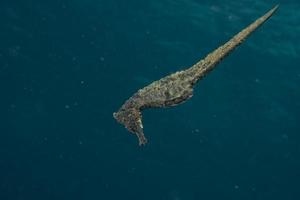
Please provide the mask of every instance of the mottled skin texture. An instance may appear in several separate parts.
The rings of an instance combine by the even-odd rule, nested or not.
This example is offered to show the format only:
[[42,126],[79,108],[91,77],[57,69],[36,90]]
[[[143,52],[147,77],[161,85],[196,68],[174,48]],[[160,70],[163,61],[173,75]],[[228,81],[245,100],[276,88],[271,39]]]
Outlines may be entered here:
[[155,81],[149,85],[139,90],[123,104],[119,111],[113,114],[114,118],[120,123],[124,125],[129,131],[137,135],[139,141],[139,145],[143,145],[147,143],[147,140],[144,135],[143,130],[141,110],[148,108],[163,107],[175,106],[186,101],[188,99],[192,97],[193,93],[193,86],[219,63],[222,59],[228,55],[254,31],[268,19],[271,17],[278,7],[278,5],[237,34],[226,43],[215,50],[200,61],[188,69],[171,74],[157,81]]

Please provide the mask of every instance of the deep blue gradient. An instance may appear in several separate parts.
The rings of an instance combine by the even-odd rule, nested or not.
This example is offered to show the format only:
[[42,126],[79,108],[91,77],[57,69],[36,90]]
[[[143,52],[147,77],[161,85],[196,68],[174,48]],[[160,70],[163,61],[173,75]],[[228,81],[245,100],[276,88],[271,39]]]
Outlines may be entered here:
[[144,110],[144,130],[149,142],[146,147],[139,147],[137,139],[113,119],[112,114],[138,89],[168,74],[192,65],[279,2],[264,0],[228,0],[224,1],[176,0],[129,1],[97,0],[55,0],[33,1],[2,0],[0,4],[0,121],[0,200],[7,200],[97,200],[143,199],[151,200],[300,200],[300,194],[300,17],[298,1],[282,1],[278,12],[243,44],[220,64],[217,68],[196,86],[193,98],[184,104],[173,108]]

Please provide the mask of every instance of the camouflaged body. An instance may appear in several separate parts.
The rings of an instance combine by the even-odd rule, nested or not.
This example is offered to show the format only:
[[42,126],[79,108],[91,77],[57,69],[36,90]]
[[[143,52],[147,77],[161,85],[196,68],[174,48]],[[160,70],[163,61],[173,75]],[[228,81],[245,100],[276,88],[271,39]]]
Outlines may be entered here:
[[149,108],[175,106],[186,101],[193,96],[193,86],[210,71],[216,67],[216,65],[239,45],[253,32],[269,18],[271,17],[278,7],[278,5],[272,9],[240,32],[227,42],[209,54],[203,59],[188,69],[171,74],[157,81],[155,81],[149,85],[139,90],[123,104],[119,111],[113,114],[114,118],[120,123],[124,125],[129,131],[137,135],[140,145],[146,144],[147,140],[144,135],[143,130],[141,110]]

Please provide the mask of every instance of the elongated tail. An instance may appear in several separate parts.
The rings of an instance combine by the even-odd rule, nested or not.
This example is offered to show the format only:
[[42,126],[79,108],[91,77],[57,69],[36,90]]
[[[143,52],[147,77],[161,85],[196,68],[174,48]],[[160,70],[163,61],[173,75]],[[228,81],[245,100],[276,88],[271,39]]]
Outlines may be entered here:
[[193,76],[193,85],[210,71],[215,68],[216,65],[224,58],[228,55],[247,38],[253,32],[259,27],[268,19],[272,16],[277,9],[279,5],[276,5],[276,6],[266,13],[266,14],[259,18],[247,27],[237,34],[231,39],[223,45],[218,48],[209,54],[203,59],[185,71],[192,76]]

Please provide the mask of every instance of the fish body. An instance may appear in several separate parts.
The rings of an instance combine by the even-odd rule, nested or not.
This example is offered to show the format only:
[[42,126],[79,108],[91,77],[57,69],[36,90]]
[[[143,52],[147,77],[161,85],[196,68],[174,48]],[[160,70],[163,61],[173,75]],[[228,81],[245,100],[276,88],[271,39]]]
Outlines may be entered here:
[[148,142],[145,136],[144,136],[141,111],[148,108],[154,108],[175,106],[186,101],[193,96],[193,89],[194,85],[213,69],[228,55],[259,27],[272,16],[279,6],[277,4],[276,6],[237,34],[224,44],[209,54],[203,59],[188,69],[176,72],[158,80],[139,90],[123,104],[119,110],[113,114],[114,118],[120,123],[124,125],[129,131],[137,135],[139,141],[139,145],[144,145]]

